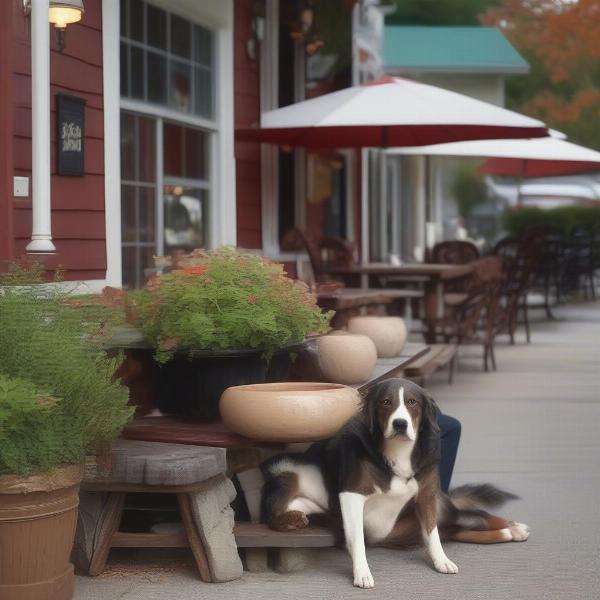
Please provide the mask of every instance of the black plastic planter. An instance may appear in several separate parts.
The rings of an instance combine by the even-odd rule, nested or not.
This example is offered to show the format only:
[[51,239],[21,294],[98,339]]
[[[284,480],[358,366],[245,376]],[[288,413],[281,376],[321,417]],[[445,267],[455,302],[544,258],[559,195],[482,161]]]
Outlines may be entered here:
[[289,350],[277,352],[268,363],[261,350],[226,350],[222,351],[196,355],[191,359],[178,355],[160,367],[158,402],[161,412],[187,418],[208,421],[216,420],[219,416],[218,406],[221,395],[226,388],[239,385],[262,383],[269,381],[282,381],[286,379],[289,366]]

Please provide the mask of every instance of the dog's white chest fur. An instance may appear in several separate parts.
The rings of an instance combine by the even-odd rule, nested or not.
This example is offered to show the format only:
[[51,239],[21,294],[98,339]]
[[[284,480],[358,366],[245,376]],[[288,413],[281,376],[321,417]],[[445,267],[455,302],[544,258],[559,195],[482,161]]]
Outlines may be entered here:
[[367,541],[372,544],[382,541],[390,534],[402,510],[406,505],[418,492],[418,482],[413,478],[408,480],[398,477],[393,477],[389,491],[385,493],[380,491],[368,496],[364,506],[364,528]]

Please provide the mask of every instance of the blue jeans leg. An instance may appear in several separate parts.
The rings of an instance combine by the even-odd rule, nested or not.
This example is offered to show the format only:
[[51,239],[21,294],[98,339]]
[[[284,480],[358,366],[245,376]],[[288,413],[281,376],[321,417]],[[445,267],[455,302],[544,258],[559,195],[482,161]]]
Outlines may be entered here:
[[439,467],[440,477],[440,485],[443,492],[447,493],[449,488],[458,450],[461,432],[461,423],[456,419],[447,415],[441,414],[438,417],[438,424],[440,428],[441,442],[441,458]]

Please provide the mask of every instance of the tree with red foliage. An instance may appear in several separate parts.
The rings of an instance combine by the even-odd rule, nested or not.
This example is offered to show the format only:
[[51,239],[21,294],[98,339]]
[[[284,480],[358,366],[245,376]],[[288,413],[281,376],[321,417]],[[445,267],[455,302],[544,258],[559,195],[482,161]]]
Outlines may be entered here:
[[501,6],[489,8],[480,18],[482,24],[499,27],[507,37],[531,65],[531,74],[527,77],[514,77],[508,83],[507,98],[510,107],[543,120],[553,127],[565,132],[572,140],[600,150],[600,0],[504,0]]

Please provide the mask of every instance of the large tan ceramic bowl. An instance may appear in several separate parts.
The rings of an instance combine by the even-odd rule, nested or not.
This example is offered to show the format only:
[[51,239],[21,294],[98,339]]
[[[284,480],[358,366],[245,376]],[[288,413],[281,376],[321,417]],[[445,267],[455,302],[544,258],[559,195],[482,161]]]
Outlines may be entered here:
[[225,424],[233,431],[251,439],[268,442],[304,442],[324,439],[336,433],[346,421],[357,413],[359,406],[358,391],[343,385],[326,383],[287,382],[236,386],[226,389],[220,400],[220,413]]
[[407,330],[404,322],[401,318],[388,316],[358,316],[350,319],[348,323],[348,331],[354,334],[358,334],[367,335],[374,343],[377,350],[378,357],[383,358],[391,358],[399,355],[404,347],[407,336]]
[[327,381],[348,385],[363,383],[370,379],[374,371],[377,360],[377,351],[374,343],[368,336],[341,332],[336,332],[318,338],[318,359],[321,370]]

